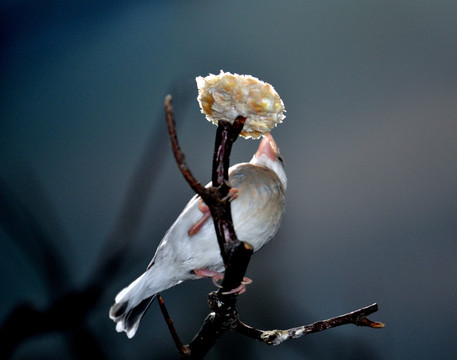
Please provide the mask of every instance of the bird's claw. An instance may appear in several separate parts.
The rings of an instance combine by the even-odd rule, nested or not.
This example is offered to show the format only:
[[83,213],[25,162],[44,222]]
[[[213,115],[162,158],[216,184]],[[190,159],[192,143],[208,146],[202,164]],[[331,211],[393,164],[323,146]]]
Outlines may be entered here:
[[252,283],[253,282],[252,279],[245,277],[243,277],[243,279],[240,285],[237,287],[231,290],[226,292],[222,292],[223,295],[235,294],[240,295],[246,292],[246,285],[248,285]]
[[198,205],[199,210],[203,213],[206,213],[210,211],[208,206],[202,201],[204,200],[200,198]]
[[[211,277],[212,279],[213,284],[219,288],[223,288],[222,287],[218,282],[224,278],[224,274],[217,272],[205,269],[197,269],[195,270],[194,271],[195,275],[202,277]],[[226,292],[222,292],[223,295],[233,294],[237,294],[238,295],[243,294],[246,290],[246,285],[250,284],[253,282],[251,278],[244,277],[240,285],[237,287],[231,290]]]
[[[202,201],[201,197],[198,204],[198,208],[203,214],[201,218],[189,228],[188,233],[189,236],[192,236],[198,233],[198,231],[202,228],[205,223],[211,216],[210,210],[208,206]],[[223,201],[232,201],[238,197],[238,192],[239,192],[237,188],[230,188],[227,195],[223,199]]]
[[239,191],[238,188],[230,188],[227,195],[222,199],[223,201],[230,200],[228,201],[232,201],[236,199],[237,199]]

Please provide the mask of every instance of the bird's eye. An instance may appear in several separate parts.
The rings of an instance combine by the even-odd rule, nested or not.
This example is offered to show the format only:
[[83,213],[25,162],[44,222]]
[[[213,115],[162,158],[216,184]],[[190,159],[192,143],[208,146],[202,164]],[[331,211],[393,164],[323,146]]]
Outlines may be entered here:
[[280,161],[283,166],[284,164],[284,158],[279,154],[277,154],[277,157],[279,161]]

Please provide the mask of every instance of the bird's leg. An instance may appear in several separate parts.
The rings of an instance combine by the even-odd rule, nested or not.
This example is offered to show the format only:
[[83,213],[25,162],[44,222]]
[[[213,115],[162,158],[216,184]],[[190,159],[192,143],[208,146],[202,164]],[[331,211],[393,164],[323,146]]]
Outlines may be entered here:
[[[192,225],[188,231],[188,236],[192,236],[198,233],[198,231],[202,228],[205,223],[211,216],[209,208],[207,205],[205,205],[202,199],[200,199],[198,205],[199,210],[203,213],[203,215],[196,223]],[[230,188],[230,189],[227,195],[223,200],[227,200],[231,201],[237,198],[238,196],[238,189],[236,188]]]
[[[213,284],[219,288],[223,287],[217,282],[224,278],[224,274],[219,272],[212,271],[207,269],[195,269],[194,271],[195,275],[202,277],[208,277],[212,278]],[[250,278],[244,277],[243,280],[239,286],[227,292],[222,293],[225,295],[230,294],[236,294],[240,295],[246,291],[246,285],[250,284],[253,282]]]
[[203,213],[203,215],[196,223],[192,225],[188,231],[188,235],[191,236],[195,235],[202,227],[205,223],[211,216],[211,214],[208,206],[204,204],[203,200],[201,199],[200,198],[198,205],[199,210]]

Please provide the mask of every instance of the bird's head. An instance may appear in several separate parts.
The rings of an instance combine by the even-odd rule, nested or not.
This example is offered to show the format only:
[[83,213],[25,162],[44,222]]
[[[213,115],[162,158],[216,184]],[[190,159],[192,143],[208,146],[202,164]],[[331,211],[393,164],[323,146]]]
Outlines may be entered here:
[[271,134],[267,133],[261,141],[257,151],[249,163],[263,165],[273,170],[278,176],[282,183],[285,191],[287,184],[287,178],[284,169],[284,160],[279,151],[279,149]]

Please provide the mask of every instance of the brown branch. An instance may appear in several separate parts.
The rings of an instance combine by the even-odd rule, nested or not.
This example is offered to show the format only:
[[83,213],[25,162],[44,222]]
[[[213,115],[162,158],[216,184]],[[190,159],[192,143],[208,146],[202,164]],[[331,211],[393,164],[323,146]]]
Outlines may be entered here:
[[171,95],[167,95],[164,102],[165,112],[173,153],[180,170],[185,179],[189,184],[194,191],[205,199],[208,193],[208,189],[199,183],[192,174],[187,164],[184,154],[181,149],[178,142],[173,112],[172,99]]
[[246,272],[251,256],[253,252],[253,247],[248,243],[236,240],[238,241],[232,245],[228,259],[226,268],[224,278],[221,285],[222,285],[218,292],[219,297],[224,301],[230,300],[233,298],[230,294],[225,296],[225,293],[229,291],[238,287],[242,282]]
[[364,326],[374,328],[383,328],[385,324],[369,320],[366,316],[370,315],[378,310],[378,306],[376,303],[371,305],[340,316],[320,321],[307,325],[297,327],[286,330],[261,330],[253,328],[239,321],[238,322],[235,331],[259,341],[263,342],[269,345],[278,345],[284,341],[292,338],[296,338],[320,331],[339,326],[349,324],[353,324],[359,326]]
[[233,143],[235,142],[244,125],[246,118],[238,115],[233,124],[227,121],[219,121],[218,129],[216,135],[215,146],[213,160],[213,167],[212,180],[213,186],[222,186],[228,179],[229,159]]
[[[214,192],[212,198],[204,199],[210,209],[214,222],[215,230],[222,257],[226,268],[231,262],[231,252],[239,245],[239,241],[235,232],[232,219],[230,202],[227,198],[230,187],[228,183],[228,178],[229,160],[233,143],[236,140],[244,125],[246,118],[238,116],[232,125],[229,121],[219,121],[216,136],[213,159],[212,178],[212,189]],[[222,283],[222,287],[227,291],[234,288],[226,288],[226,284]]]
[[190,351],[188,346],[183,345],[182,341],[180,339],[174,326],[173,321],[169,315],[162,297],[161,298],[161,294],[157,294],[157,297],[161,311],[166,322],[171,335],[180,354],[183,357],[190,355]]
[[218,292],[213,292],[208,295],[209,301],[209,306],[213,311],[205,319],[202,327],[189,345],[191,352],[189,358],[194,359],[202,359],[206,354],[223,334],[226,330],[233,330],[239,320],[238,311],[236,307],[236,295],[230,295],[232,301],[221,301]]

